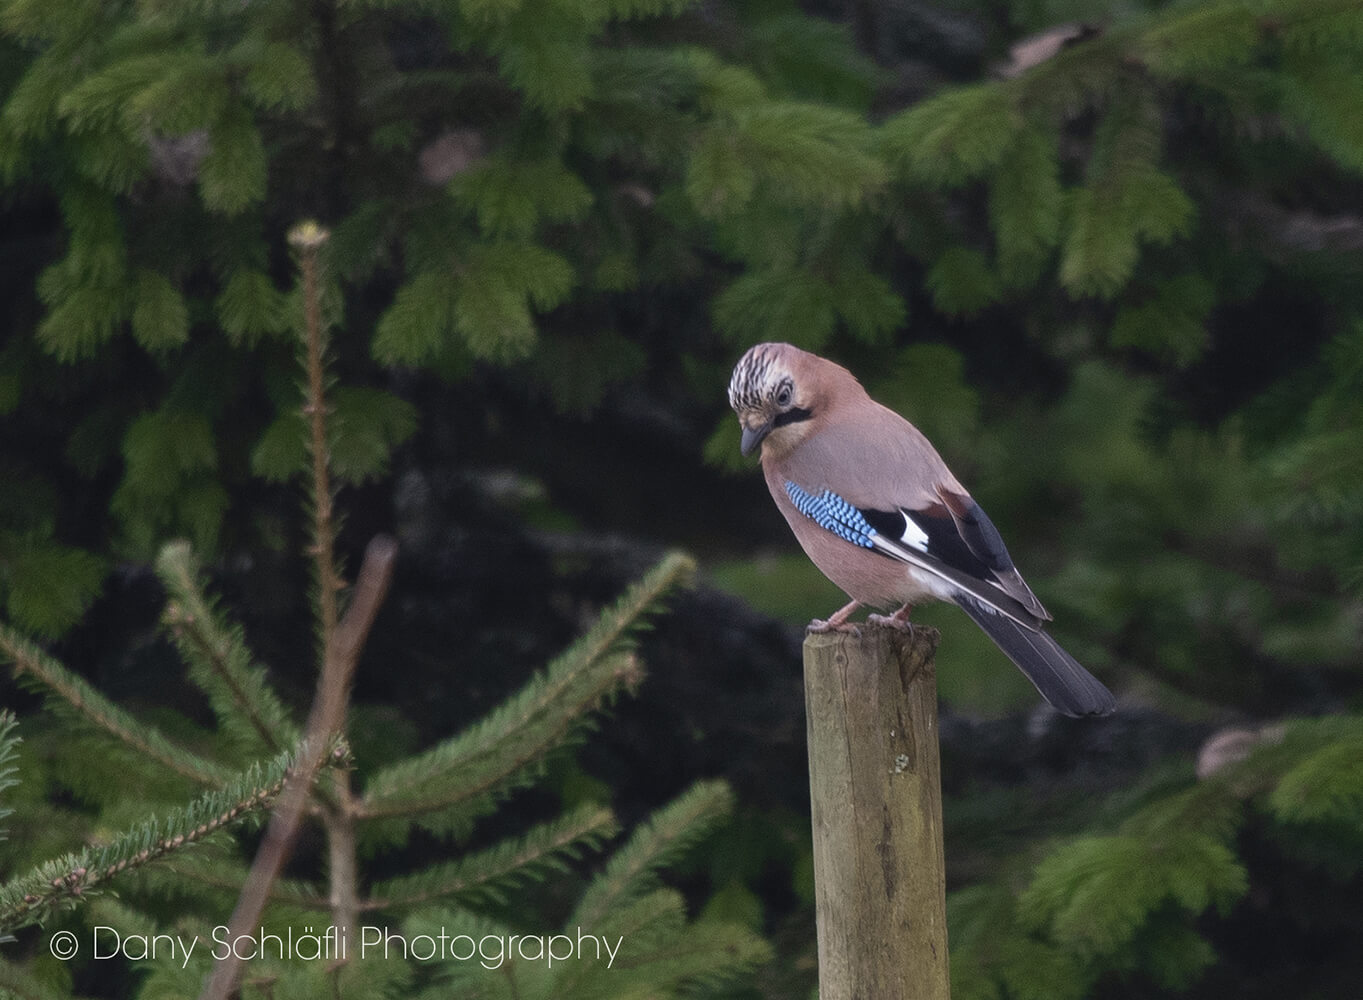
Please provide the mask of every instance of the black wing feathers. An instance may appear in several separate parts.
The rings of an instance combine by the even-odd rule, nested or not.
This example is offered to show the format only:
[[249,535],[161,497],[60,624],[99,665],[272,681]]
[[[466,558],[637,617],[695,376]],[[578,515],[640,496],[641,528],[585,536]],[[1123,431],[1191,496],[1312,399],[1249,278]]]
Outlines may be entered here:
[[964,504],[958,504],[960,512],[949,507],[959,537],[977,559],[992,570],[1000,571],[1013,570],[1014,566],[998,530],[979,505],[971,499],[967,499]]
[[[958,529],[958,522],[951,517],[945,506],[935,505],[921,510],[905,512],[927,538],[927,552],[945,563],[982,581],[991,581],[991,570],[997,567],[983,559]],[[1006,562],[1007,555],[1005,550],[1004,557]]]
[[924,510],[900,510],[890,511],[859,509],[867,521],[878,533],[911,545],[912,541],[906,538],[906,516],[926,538],[926,547],[914,546],[942,563],[971,577],[983,581],[990,581],[990,567],[980,560],[962,538],[953,520],[944,506],[935,505]]
[[947,493],[946,502],[915,511],[860,510],[874,531],[918,550],[950,570],[949,579],[963,589],[956,592],[953,599],[1027,676],[1045,699],[1059,711],[1070,716],[1109,715],[1116,707],[1112,693],[1041,628],[1042,620],[1050,618],[1015,569],[997,528],[973,499]]
[[870,525],[879,533],[897,539],[902,535],[905,527],[903,515],[898,511],[887,511],[857,508]]
[[1051,616],[1032,592],[1015,567],[998,530],[979,505],[969,496],[939,486],[936,491],[953,521],[962,542],[976,558],[990,570],[984,577],[1021,603],[1038,620],[1050,620]]

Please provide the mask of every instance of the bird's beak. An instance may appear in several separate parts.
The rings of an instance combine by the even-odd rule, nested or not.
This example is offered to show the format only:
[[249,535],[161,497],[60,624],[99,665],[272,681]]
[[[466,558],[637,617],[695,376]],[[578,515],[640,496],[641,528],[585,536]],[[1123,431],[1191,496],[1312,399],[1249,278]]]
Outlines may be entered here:
[[758,448],[763,440],[772,430],[772,424],[768,422],[755,429],[752,429],[743,424],[740,449],[743,456],[749,456]]

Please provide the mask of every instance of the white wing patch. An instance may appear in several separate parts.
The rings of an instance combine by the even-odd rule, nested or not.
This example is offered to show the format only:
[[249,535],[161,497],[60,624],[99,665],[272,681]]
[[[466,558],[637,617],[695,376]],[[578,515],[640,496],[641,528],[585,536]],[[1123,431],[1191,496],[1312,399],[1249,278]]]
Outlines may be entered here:
[[905,528],[899,539],[901,543],[914,548],[921,552],[926,553],[928,549],[928,534],[909,517],[907,513],[901,510],[901,514],[904,518]]

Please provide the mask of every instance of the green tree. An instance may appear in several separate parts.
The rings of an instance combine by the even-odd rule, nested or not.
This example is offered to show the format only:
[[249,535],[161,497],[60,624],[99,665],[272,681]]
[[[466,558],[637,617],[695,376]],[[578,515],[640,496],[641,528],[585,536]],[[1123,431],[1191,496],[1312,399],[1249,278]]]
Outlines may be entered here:
[[[12,471],[29,486],[13,501],[11,542],[1,547],[11,613],[30,629],[57,634],[92,600],[110,556],[148,559],[166,533],[186,535],[202,551],[263,541],[230,507],[251,476],[283,482],[300,461],[285,333],[299,302],[277,290],[281,257],[270,237],[310,211],[333,229],[326,308],[355,332],[337,351],[348,386],[335,397],[336,472],[347,483],[383,476],[391,451],[415,430],[413,407],[387,389],[382,366],[418,366],[457,381],[479,363],[522,363],[563,411],[590,408],[607,386],[640,373],[647,357],[616,316],[620,295],[685,284],[710,238],[706,219],[727,218],[727,240],[743,241],[744,218],[761,213],[793,239],[810,226],[800,214],[844,216],[887,172],[870,148],[871,128],[854,113],[791,95],[792,88],[868,93],[868,71],[841,33],[784,13],[758,19],[759,54],[777,55],[765,76],[684,40],[703,20],[678,2],[337,3],[54,5],[8,0],[0,10],[8,73],[0,82],[0,180],[25,206],[53,206],[62,236],[25,261],[39,298],[9,325],[4,405],[16,439],[40,423],[44,448]],[[756,286],[728,293],[735,331],[760,323],[742,303],[767,284],[816,277],[811,255],[839,265],[814,290],[822,339],[839,309],[854,309],[860,330],[886,332],[902,315],[893,295],[866,268],[845,223],[816,251],[776,258],[751,240],[727,252],[763,268]],[[66,520],[111,516],[109,538],[73,542]],[[61,501],[60,483],[72,478],[96,487],[88,512]],[[789,46],[801,43],[819,59],[795,71]],[[44,459],[53,450],[66,458],[56,480]]]
[[[601,704],[638,683],[643,673],[630,636],[663,595],[693,568],[688,558],[673,554],[621,598],[583,638],[484,720],[423,752],[377,766],[360,793],[352,789],[344,732],[351,679],[391,575],[395,549],[391,540],[371,545],[344,616],[340,611],[328,396],[317,256],[327,234],[312,224],[293,233],[302,258],[304,404],[299,429],[308,456],[316,643],[320,659],[317,694],[305,728],[294,722],[236,625],[209,599],[187,542],[164,547],[156,568],[169,597],[163,623],[215,717],[216,729],[179,739],[126,711],[13,630],[0,624],[0,654],[47,696],[66,723],[48,735],[59,778],[94,808],[89,827],[133,825],[101,845],[76,848],[0,885],[0,935],[45,921],[82,902],[124,935],[153,935],[170,923],[214,944],[252,936],[271,920],[307,935],[318,913],[327,914],[339,937],[349,937],[356,960],[333,967],[268,953],[254,961],[245,984],[269,996],[277,981],[293,991],[410,989],[431,978],[419,973],[420,956],[364,965],[361,921],[370,913],[396,920],[408,931],[505,941],[519,929],[479,909],[568,866],[620,831],[608,807],[585,801],[558,818],[484,848],[400,876],[364,878],[360,863],[406,842],[417,829],[457,845],[516,791],[531,784]],[[656,875],[727,815],[731,794],[721,782],[700,783],[637,829],[585,891],[563,930],[617,940],[606,977],[578,962],[555,971],[544,950],[506,954],[506,971],[489,987],[485,963],[438,973],[430,995],[446,995],[446,980],[514,996],[562,997],[714,988],[764,959],[765,944],[742,928],[711,921],[690,924],[680,895],[662,887]],[[140,986],[146,995],[180,995],[227,996],[242,975],[236,965],[207,947],[197,960],[156,965]],[[326,883],[278,879],[285,856],[307,811],[319,816],[326,840]],[[217,834],[274,806],[269,829],[250,870]],[[0,791],[15,784],[13,719],[0,714]],[[4,978],[31,994],[50,996],[41,978],[5,962]],[[211,936],[214,914],[240,892],[228,933]],[[147,876],[117,903],[105,893],[114,883],[125,890],[133,872]],[[69,841],[82,824],[68,812],[58,836]],[[186,806],[176,804],[197,789],[208,789]],[[33,853],[29,842],[10,863]]]
[[[1358,769],[1324,764],[1352,756],[1358,727],[1359,520],[1351,500],[1363,483],[1357,375],[1360,361],[1357,220],[1362,133],[1342,120],[1363,71],[1357,3],[1209,2],[1083,12],[1090,24],[1055,28],[1057,5],[1016,4],[980,15],[992,27],[971,75],[884,115],[875,142],[890,179],[872,200],[890,258],[909,262],[927,295],[913,295],[915,336],[861,349],[851,323],[839,351],[875,394],[923,426],[1002,524],[1079,657],[1168,711],[1209,722],[1240,712],[1257,721],[1208,745],[1234,750],[1200,778],[1186,753],[1160,760],[1130,793],[1039,800],[982,788],[948,806],[948,845],[978,864],[997,827],[1017,832],[987,849],[991,875],[962,884],[951,900],[955,992],[970,997],[1250,993],[1303,990],[1303,984],[1245,973],[1220,948],[1248,918],[1247,892],[1274,885],[1284,871],[1311,880],[1320,900],[1312,933],[1344,936],[1350,920],[1336,909],[1356,877]],[[948,699],[999,709],[1033,698],[949,612],[915,616],[945,629],[938,672]],[[826,613],[836,600],[795,557],[725,570],[735,586],[793,617]],[[810,308],[772,286],[760,300],[769,313]],[[1308,917],[1287,915],[1273,926],[1287,941],[1305,940]],[[737,454],[731,419],[710,442],[714,457]],[[1350,973],[1337,967],[1313,979],[1323,996]],[[891,33],[900,14],[884,10],[877,24]],[[1046,28],[1051,46],[1021,35]]]
[[[1342,935],[1356,855],[1358,613],[1363,564],[1359,194],[1363,147],[1354,106],[1363,73],[1363,12],[1346,0],[1211,0],[1098,7],[1068,3],[820,5],[839,21],[815,20],[780,2],[695,6],[581,1],[114,6],[10,0],[0,7],[0,170],[8,228],[2,281],[13,283],[0,368],[5,497],[0,503],[0,565],[8,611],[28,631],[57,635],[91,602],[112,559],[151,559],[161,537],[185,534],[203,554],[279,547],[288,535],[250,503],[307,464],[288,338],[303,309],[284,284],[278,234],[305,209],[334,227],[324,309],[352,333],[337,340],[332,452],[343,483],[382,482],[394,451],[419,430],[411,372],[470,393],[497,386],[529,426],[547,426],[543,448],[479,426],[518,471],[574,483],[522,518],[702,537],[722,580],[791,621],[827,612],[835,599],[799,555],[752,558],[781,529],[770,513],[743,509],[694,459],[738,466],[736,433],[721,391],[735,356],[755,339],[782,338],[838,356],[932,437],[991,513],[1076,654],[1139,703],[1207,725],[1244,721],[1243,759],[1199,778],[1187,753],[1156,761],[1128,794],[963,793],[947,854],[987,857],[995,868],[953,898],[954,968],[962,995],[1143,994],[1283,989],[1281,980],[1246,972],[1223,941],[1268,892],[1282,917],[1262,939],[1299,941],[1308,921],[1282,899],[1275,872],[1310,879],[1316,936]],[[922,619],[945,626],[939,677],[949,702],[993,713],[1032,703],[1032,694],[955,620],[928,609]],[[662,512],[635,424],[665,425],[688,499]],[[578,420],[616,447],[612,465],[590,465],[569,432]],[[1036,821],[1000,848],[979,831],[1020,814]]]

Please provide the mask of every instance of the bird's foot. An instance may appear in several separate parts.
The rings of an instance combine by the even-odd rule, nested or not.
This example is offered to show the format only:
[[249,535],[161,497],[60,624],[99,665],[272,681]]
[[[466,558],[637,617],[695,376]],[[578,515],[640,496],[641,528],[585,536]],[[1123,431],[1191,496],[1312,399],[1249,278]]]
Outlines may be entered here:
[[831,619],[826,620],[814,619],[806,625],[806,633],[823,634],[834,632],[846,633],[860,638],[861,631],[858,624],[845,621],[835,622]]
[[826,620],[814,619],[808,624],[806,631],[810,633],[846,632],[857,636],[861,634],[858,626],[848,622],[848,618],[859,606],[859,601],[853,601],[836,612]]
[[889,616],[874,614],[868,616],[867,623],[872,625],[893,628],[911,633],[914,631],[914,625],[909,619],[913,609],[910,605],[906,604],[893,614]]

